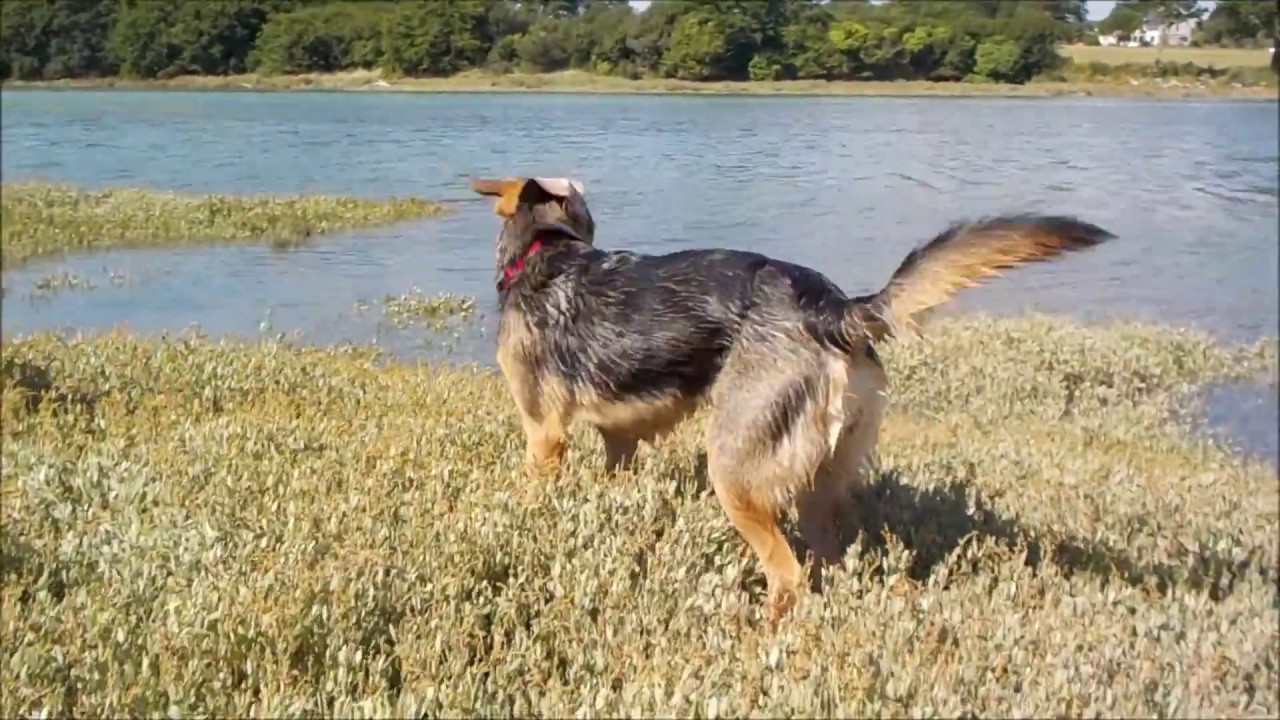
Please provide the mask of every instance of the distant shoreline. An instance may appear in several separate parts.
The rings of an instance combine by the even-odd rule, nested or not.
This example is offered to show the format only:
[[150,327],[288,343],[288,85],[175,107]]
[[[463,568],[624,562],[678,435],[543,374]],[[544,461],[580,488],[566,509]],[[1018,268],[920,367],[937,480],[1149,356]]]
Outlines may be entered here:
[[105,78],[47,81],[5,81],[3,89],[105,89],[138,90],[410,92],[435,93],[511,93],[528,92],[590,94],[657,94],[783,96],[990,97],[1022,98],[1085,97],[1257,100],[1277,100],[1277,88],[1264,86],[1238,87],[1220,83],[1198,83],[1193,80],[1143,81],[1120,79],[1104,82],[1035,82],[1024,85],[953,83],[918,81],[815,81],[697,82],[666,79],[633,80],[574,72],[496,75],[470,73],[448,78],[384,78],[377,71],[357,71],[340,73],[279,76],[240,75],[236,76],[182,76],[164,80],[136,80],[121,78]]

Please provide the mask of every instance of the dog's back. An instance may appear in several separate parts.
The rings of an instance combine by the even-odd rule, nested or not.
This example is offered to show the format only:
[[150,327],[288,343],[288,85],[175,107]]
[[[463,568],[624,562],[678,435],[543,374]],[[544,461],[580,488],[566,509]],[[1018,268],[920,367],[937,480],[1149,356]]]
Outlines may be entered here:
[[853,350],[857,336],[847,325],[849,298],[822,274],[802,266],[779,261],[758,253],[723,249],[690,250],[658,255],[603,251],[570,241],[545,249],[541,260],[510,286],[504,304],[522,315],[540,319],[532,330],[538,334],[539,364],[573,386],[587,385],[592,393],[613,400],[634,397],[653,399],[675,393],[696,400],[716,379],[728,350],[743,339],[743,327],[794,326],[818,343],[847,353]]

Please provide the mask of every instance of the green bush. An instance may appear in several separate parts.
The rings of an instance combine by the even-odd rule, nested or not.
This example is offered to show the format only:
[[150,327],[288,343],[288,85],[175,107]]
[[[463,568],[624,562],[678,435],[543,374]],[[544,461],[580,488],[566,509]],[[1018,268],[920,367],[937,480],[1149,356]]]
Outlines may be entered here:
[[661,62],[661,71],[664,76],[685,80],[721,80],[742,79],[747,77],[753,42],[749,29],[742,18],[700,10],[684,16],[675,25]]
[[756,55],[751,61],[748,66],[749,79],[753,81],[774,81],[791,79],[792,74],[783,56],[777,53],[762,53]]
[[569,29],[564,21],[552,20],[535,25],[515,41],[515,49],[521,69],[531,72],[555,72],[570,68],[571,57]]
[[938,67],[930,74],[930,79],[939,80],[959,80],[973,72],[975,65],[975,56],[978,43],[970,35],[957,35],[951,39],[947,52],[942,58]]
[[1269,67],[1234,67],[1225,71],[1225,80],[1247,86],[1276,86],[1276,71]]
[[487,70],[503,74],[513,72],[519,59],[518,44],[523,34],[513,34],[501,37],[494,44],[487,55],[485,66]]
[[998,82],[1016,82],[1023,73],[1021,52],[1016,42],[1002,37],[992,37],[978,44],[975,54],[974,74]]

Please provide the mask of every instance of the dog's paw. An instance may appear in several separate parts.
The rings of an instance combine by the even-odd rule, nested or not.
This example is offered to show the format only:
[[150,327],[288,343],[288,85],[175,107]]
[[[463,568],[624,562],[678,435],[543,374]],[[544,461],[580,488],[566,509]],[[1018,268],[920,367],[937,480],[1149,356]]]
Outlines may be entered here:
[[522,465],[522,470],[526,477],[532,480],[544,480],[556,477],[562,469],[562,461],[558,458],[542,458],[526,457]]
[[799,592],[797,588],[778,588],[770,591],[764,612],[766,620],[771,626],[775,626],[788,614],[795,608],[799,601]]

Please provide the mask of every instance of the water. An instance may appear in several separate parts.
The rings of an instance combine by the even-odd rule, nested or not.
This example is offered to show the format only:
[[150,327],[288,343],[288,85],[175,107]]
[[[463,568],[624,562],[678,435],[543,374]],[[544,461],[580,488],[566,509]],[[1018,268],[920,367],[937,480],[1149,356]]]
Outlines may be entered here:
[[[1118,233],[1118,242],[1059,262],[1020,269],[957,300],[955,311],[1064,313],[1084,319],[1137,318],[1199,327],[1231,341],[1277,334],[1277,103],[1058,99],[777,98],[670,96],[12,91],[3,93],[3,177],[41,177],[90,185],[138,185],[207,192],[324,192],[377,196],[411,194],[458,202],[454,216],[323,238],[311,246],[289,251],[244,246],[116,252],[37,262],[5,274],[4,330],[8,333],[67,327],[97,329],[125,324],[140,331],[179,330],[195,323],[210,333],[256,334],[266,326],[320,342],[375,339],[404,354],[426,352],[418,335],[390,332],[352,306],[413,288],[477,295],[490,314],[480,327],[492,329],[494,215],[466,189],[469,175],[568,175],[585,182],[601,245],[654,253],[702,245],[753,249],[819,268],[850,292],[867,292],[883,283],[906,251],[955,220],[1000,212],[1035,210],[1078,215]],[[64,270],[95,278],[97,290],[31,297],[35,281]],[[469,337],[460,353],[490,364],[492,338]],[[129,279],[120,289],[107,284],[104,267]]]

